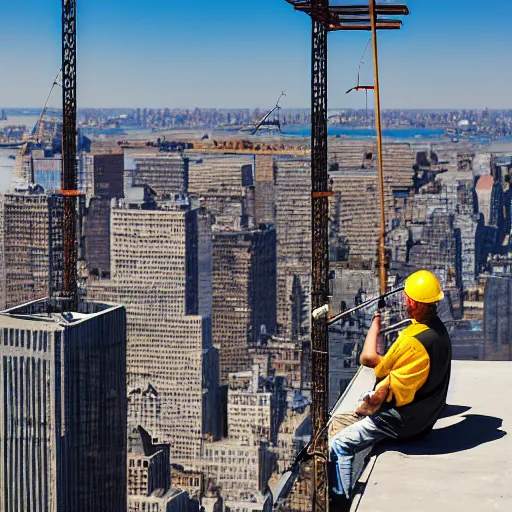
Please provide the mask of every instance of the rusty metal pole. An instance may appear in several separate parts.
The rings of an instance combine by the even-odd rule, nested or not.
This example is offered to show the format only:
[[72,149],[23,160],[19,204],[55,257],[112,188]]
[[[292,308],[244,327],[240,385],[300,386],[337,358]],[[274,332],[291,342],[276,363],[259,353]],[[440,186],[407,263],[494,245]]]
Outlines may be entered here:
[[381,120],[380,97],[379,72],[378,63],[377,28],[376,0],[369,0],[369,8],[372,32],[373,50],[374,76],[375,110],[377,140],[378,162],[379,195],[380,197],[380,230],[378,248],[378,266],[380,289],[380,293],[383,294],[387,291],[387,277],[385,247],[386,225],[385,213],[384,192],[383,160],[382,155],[382,133]]
[[[327,21],[329,10],[329,0],[312,0],[312,12],[311,111],[312,118],[311,147],[312,217],[312,278],[311,306],[313,310],[327,304],[329,291],[328,274],[329,257],[328,244],[328,195],[327,112]],[[325,427],[328,420],[328,372],[329,366],[327,317],[312,320],[312,437],[315,441],[313,497],[312,512],[327,512],[329,505],[329,498],[327,474],[328,446],[327,433]]]
[[76,0],[62,0],[62,69],[63,113],[62,140],[62,184],[61,191],[63,203],[63,225],[64,255],[63,296],[68,299],[65,303],[68,310],[75,309],[77,301],[77,235],[76,231],[77,201],[78,192],[77,187],[76,164],[77,145],[76,140],[76,13]]

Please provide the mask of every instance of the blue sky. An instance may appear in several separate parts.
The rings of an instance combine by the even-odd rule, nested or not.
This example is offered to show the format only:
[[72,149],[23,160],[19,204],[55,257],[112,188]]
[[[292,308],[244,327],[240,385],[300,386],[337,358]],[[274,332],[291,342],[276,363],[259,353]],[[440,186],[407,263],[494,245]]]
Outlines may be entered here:
[[[79,107],[268,107],[274,103],[281,90],[287,91],[282,107],[309,107],[310,18],[296,11],[284,0],[166,0],[78,0],[78,40]],[[484,4],[488,12],[482,13],[475,0],[408,0],[412,16],[405,18],[403,31],[380,32],[379,37],[379,54],[381,62],[382,102],[384,108],[512,108],[512,68],[510,61],[512,39],[507,37],[512,16],[512,1],[498,0]],[[0,42],[0,106],[42,106],[60,65],[60,0],[2,0]],[[369,37],[368,33],[342,32],[329,35],[329,107],[364,107],[364,93],[346,96],[344,92],[356,83],[359,60]],[[364,58],[363,82],[373,80],[370,49]],[[59,105],[59,91],[52,96],[51,104]]]

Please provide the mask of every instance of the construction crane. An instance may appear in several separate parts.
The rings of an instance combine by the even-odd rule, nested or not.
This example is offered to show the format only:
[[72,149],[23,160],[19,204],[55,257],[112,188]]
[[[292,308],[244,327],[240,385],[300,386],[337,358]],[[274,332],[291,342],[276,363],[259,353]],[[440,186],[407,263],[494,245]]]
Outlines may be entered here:
[[62,69],[60,69],[52,85],[43,107],[41,111],[37,121],[33,129],[31,134],[32,138],[36,143],[40,143],[43,137],[44,127],[43,119],[46,114],[48,103],[55,86],[60,86],[59,79],[61,77]]
[[[265,114],[261,120],[255,125],[251,127],[247,127],[239,130],[243,132],[248,132],[254,135],[261,129],[265,127],[270,131],[270,127],[275,127],[281,133],[282,133],[279,115],[281,108],[279,105],[281,98],[287,94],[283,91],[282,91],[277,101],[275,106]],[[277,118],[269,120],[270,116],[277,111]]]
[[62,106],[63,114],[62,137],[62,181],[60,194],[53,194],[50,198],[50,307],[50,312],[54,301],[59,300],[62,304],[62,311],[76,311],[78,299],[77,266],[78,245],[77,240],[77,208],[79,193],[77,189],[76,156],[77,152],[76,121],[77,108],[76,99],[76,0],[62,0]]
[[[329,31],[358,30],[372,31],[374,58],[376,108],[379,160],[379,180],[381,212],[384,212],[382,165],[382,152],[380,138],[380,119],[378,85],[377,46],[376,33],[378,29],[400,29],[402,21],[398,20],[383,19],[382,16],[408,15],[409,11],[406,5],[376,4],[376,0],[369,0],[369,5],[330,5],[330,0],[285,0],[297,10],[308,14],[312,19],[311,102],[311,164],[312,186],[312,261],[311,294],[312,310],[317,311],[328,304],[329,289],[328,228],[328,197],[333,194],[328,189],[327,127],[327,36]],[[329,498],[327,474],[328,454],[327,424],[328,420],[328,373],[329,365],[328,324],[326,314],[312,319],[312,405],[311,409],[312,425],[312,437],[313,485],[312,512],[327,512],[329,508]],[[381,236],[379,242],[379,275],[382,294],[386,290],[384,240],[385,218],[381,215]]]

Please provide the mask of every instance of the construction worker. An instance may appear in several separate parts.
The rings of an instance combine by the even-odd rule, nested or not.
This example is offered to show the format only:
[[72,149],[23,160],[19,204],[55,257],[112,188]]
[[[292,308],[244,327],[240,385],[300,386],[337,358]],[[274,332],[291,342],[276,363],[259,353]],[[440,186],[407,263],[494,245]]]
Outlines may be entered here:
[[448,333],[437,313],[437,304],[444,296],[438,279],[430,272],[422,270],[409,276],[405,283],[404,305],[413,323],[402,331],[385,356],[377,354],[377,340],[381,326],[380,310],[377,311],[366,338],[360,358],[360,364],[374,369],[377,383],[373,391],[364,394],[354,415],[342,415],[333,422],[334,427],[338,423],[338,432],[331,430],[329,443],[331,459],[330,474],[331,499],[334,511],[338,505],[349,502],[353,488],[353,458],[356,453],[385,439],[400,441],[416,438],[424,435],[432,429],[445,404],[450,377],[452,349]]

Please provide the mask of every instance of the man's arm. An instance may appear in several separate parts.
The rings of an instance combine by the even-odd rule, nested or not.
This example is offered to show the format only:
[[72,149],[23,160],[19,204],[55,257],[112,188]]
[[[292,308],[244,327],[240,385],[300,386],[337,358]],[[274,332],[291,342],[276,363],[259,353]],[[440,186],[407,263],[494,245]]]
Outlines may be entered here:
[[377,341],[381,326],[381,321],[380,314],[376,314],[366,337],[361,355],[360,356],[360,364],[370,368],[375,368],[383,358],[377,353]]
[[377,385],[374,392],[370,394],[370,396],[365,397],[358,407],[355,412],[366,416],[374,414],[379,410],[383,402],[387,400],[390,388],[390,377],[388,376]]

